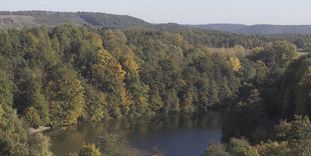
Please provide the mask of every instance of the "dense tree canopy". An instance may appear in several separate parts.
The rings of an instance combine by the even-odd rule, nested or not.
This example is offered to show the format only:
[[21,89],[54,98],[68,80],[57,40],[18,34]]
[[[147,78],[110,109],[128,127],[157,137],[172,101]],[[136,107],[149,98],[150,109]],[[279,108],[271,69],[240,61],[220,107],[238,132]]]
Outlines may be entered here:
[[[33,128],[42,125],[65,125],[76,123],[78,119],[97,120],[114,117],[147,115],[162,112],[193,112],[199,110],[205,111],[209,107],[218,105],[236,96],[242,81],[251,78],[247,71],[252,70],[254,76],[258,70],[254,68],[257,63],[246,57],[247,51],[243,47],[233,44],[231,48],[209,48],[211,39],[217,39],[221,34],[214,36],[201,36],[205,39],[210,39],[201,43],[192,41],[198,33],[192,31],[180,33],[174,32],[139,30],[108,30],[104,29],[94,30],[87,27],[78,27],[71,25],[63,25],[51,29],[41,28],[18,30],[12,30],[0,33],[2,49],[1,56],[3,67],[0,72],[1,76],[1,99],[13,101],[7,103],[17,109],[18,114],[22,115]],[[244,62],[249,63],[244,66]]]
[[[309,152],[302,149],[309,147],[308,141],[301,139],[301,135],[308,138],[309,132],[304,130],[299,134],[292,134],[300,131],[301,126],[307,130],[309,124],[307,119],[298,118],[291,123],[280,125],[288,129],[281,134],[289,136],[282,140],[275,139],[266,141],[274,135],[269,135],[278,119],[286,118],[292,120],[295,114],[310,115],[310,78],[310,55],[300,57],[295,44],[301,48],[305,38],[272,36],[246,36],[234,34],[199,30],[189,30],[179,31],[175,30],[131,29],[124,30],[110,29],[95,29],[85,26],[63,25],[48,29],[43,27],[30,29],[12,30],[0,32],[0,135],[1,154],[8,155],[50,155],[48,139],[41,135],[31,136],[24,130],[27,126],[35,128],[42,126],[63,126],[77,123],[82,120],[98,121],[104,119],[133,117],[176,112],[190,113],[198,111],[206,111],[212,108],[220,108],[226,106],[222,140],[229,144],[210,146],[205,155],[229,155],[266,155],[281,151],[285,153],[290,152],[297,148],[298,152]],[[115,153],[114,145],[107,143],[103,143],[100,149],[92,145],[86,145],[79,154],[83,155],[98,155],[98,150],[104,153]],[[111,140],[118,141],[114,136],[110,136]],[[42,142],[42,146],[34,145],[38,142]],[[234,137],[247,139],[230,139]],[[297,138],[294,142],[292,137]]]

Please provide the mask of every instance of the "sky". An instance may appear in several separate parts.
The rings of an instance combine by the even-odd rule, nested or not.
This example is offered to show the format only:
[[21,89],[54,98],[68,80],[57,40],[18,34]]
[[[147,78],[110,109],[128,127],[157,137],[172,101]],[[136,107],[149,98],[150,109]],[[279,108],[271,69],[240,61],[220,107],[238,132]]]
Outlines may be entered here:
[[152,23],[168,23],[191,24],[227,23],[242,24],[246,24],[250,25],[255,24],[273,24],[290,25],[311,24],[311,0],[0,0],[0,11],[7,11],[30,10],[67,11],[73,12],[78,11],[84,11],[99,12],[115,14],[128,15],[136,17]]

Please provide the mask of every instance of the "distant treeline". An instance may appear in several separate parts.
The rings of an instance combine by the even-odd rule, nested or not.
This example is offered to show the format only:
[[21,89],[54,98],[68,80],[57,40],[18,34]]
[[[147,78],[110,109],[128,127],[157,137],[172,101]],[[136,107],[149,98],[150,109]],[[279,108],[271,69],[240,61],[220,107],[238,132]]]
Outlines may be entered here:
[[266,35],[279,34],[311,34],[311,25],[274,25],[262,24],[252,25],[232,24],[208,24],[204,25],[187,25],[188,27],[205,29],[206,30],[213,30],[227,32],[242,34]]

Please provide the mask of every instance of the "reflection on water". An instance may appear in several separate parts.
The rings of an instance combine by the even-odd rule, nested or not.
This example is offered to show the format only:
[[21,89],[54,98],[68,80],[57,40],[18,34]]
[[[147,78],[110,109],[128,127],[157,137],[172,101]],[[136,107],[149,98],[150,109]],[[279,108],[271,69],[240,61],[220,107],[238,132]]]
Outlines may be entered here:
[[64,156],[71,152],[77,152],[83,144],[84,142],[89,143],[99,143],[101,137],[111,135],[109,134],[117,135],[125,140],[127,140],[130,147],[140,151],[140,155],[144,155],[156,148],[161,150],[168,156],[193,156],[202,154],[204,150],[208,145],[210,143],[216,143],[220,142],[221,133],[219,119],[220,117],[218,113],[212,112],[204,113],[188,115],[175,115],[159,116],[150,118],[114,120],[94,123],[83,123],[63,129],[59,128],[48,131],[47,134],[51,137],[52,145],[52,150],[56,156]]

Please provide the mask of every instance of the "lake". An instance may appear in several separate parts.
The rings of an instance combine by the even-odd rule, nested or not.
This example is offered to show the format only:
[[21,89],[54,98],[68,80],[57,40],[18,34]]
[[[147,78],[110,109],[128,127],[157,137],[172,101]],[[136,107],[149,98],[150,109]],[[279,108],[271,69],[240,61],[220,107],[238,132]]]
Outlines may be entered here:
[[52,146],[52,150],[56,156],[67,156],[69,153],[78,152],[83,143],[98,143],[104,140],[108,144],[107,150],[118,150],[116,145],[113,145],[114,141],[119,143],[116,139],[121,139],[123,144],[134,150],[139,154],[136,155],[146,155],[154,150],[159,150],[167,156],[200,156],[210,143],[219,143],[221,138],[220,117],[219,113],[213,112],[209,112],[207,113],[200,113],[189,115],[182,115],[178,114],[136,119],[120,120],[112,120],[93,123],[80,123],[74,126],[70,126],[65,128],[58,128],[47,131],[46,134],[51,137]]

